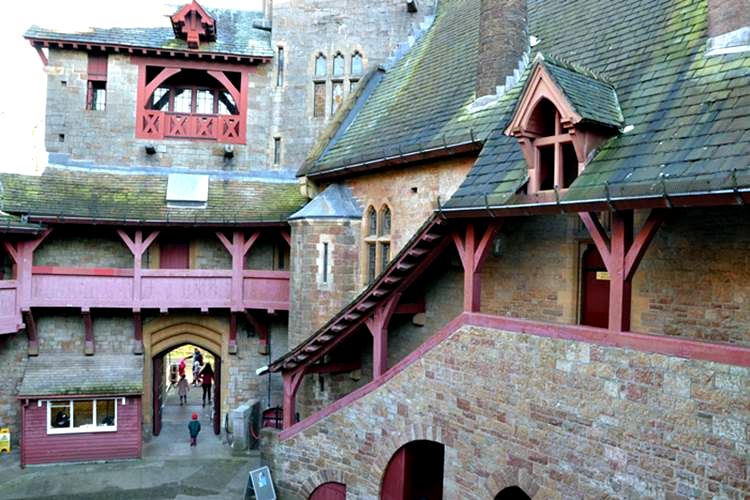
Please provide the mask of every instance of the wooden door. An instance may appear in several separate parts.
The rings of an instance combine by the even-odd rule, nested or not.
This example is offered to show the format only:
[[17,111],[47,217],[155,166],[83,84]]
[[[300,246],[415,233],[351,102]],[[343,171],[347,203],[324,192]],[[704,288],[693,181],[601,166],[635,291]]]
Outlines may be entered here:
[[153,372],[152,381],[153,395],[152,399],[153,409],[153,413],[152,417],[153,423],[153,436],[159,436],[161,428],[162,406],[162,401],[164,385],[164,355],[160,355],[153,358]]
[[333,482],[328,482],[317,487],[310,496],[308,500],[346,500],[346,487],[344,484]]
[[399,449],[392,457],[384,473],[381,491],[381,500],[405,500],[405,485],[406,475],[405,471],[406,451],[406,446]]
[[582,260],[581,297],[581,324],[590,326],[608,328],[609,306],[609,277],[605,266],[598,251],[594,245],[589,245],[584,252]]
[[215,435],[219,435],[221,431],[221,358],[215,355],[214,360],[214,387],[213,402],[214,406],[213,410],[213,427]]
[[165,239],[164,241],[160,242],[159,251],[160,251],[159,266],[162,269],[189,269],[189,243],[185,241]]
[[381,500],[410,500],[414,499],[427,500],[442,500],[444,451],[444,446],[440,443],[424,440],[409,442],[394,454],[385,471],[381,488]]

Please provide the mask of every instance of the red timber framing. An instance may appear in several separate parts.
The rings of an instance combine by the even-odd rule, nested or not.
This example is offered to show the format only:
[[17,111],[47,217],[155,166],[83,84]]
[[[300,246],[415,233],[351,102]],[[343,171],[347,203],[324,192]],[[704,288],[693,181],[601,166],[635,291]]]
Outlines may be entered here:
[[475,223],[467,223],[462,236],[459,231],[455,231],[452,236],[464,269],[464,312],[479,312],[481,304],[481,286],[480,271],[491,245],[493,239],[500,229],[501,221],[491,221],[478,241],[475,232]]
[[283,423],[285,429],[294,424],[296,417],[296,394],[304,375],[308,373],[340,372],[345,366],[356,366],[354,361],[334,366],[315,364],[339,344],[364,327],[371,333],[373,341],[373,379],[378,381],[387,370],[388,353],[387,348],[388,323],[394,314],[424,312],[424,303],[408,304],[399,304],[403,293],[451,243],[445,220],[438,216],[433,216],[404,247],[383,272],[360,296],[310,338],[282,359],[272,364],[268,370],[282,372],[284,383],[284,404]]
[[211,16],[194,0],[190,3],[185,5],[176,13],[170,17],[175,35],[175,36],[186,40],[190,48],[194,49],[198,49],[201,41],[214,41],[216,38],[216,26],[215,19]]
[[611,226],[611,236],[607,235],[598,218],[596,213],[584,212],[579,215],[592,238],[609,274],[610,280],[609,311],[608,329],[612,331],[619,332],[629,331],[630,327],[632,278],[651,241],[667,215],[667,211],[660,209],[654,209],[650,213],[634,240],[633,211],[612,211]]
[[[248,73],[256,71],[254,66],[178,60],[173,59],[132,57],[132,62],[138,66],[139,73],[136,108],[136,121],[135,134],[137,138],[158,140],[169,139],[193,139],[215,141],[223,143],[246,144],[246,130],[248,91]],[[204,72],[230,94],[237,108],[237,114],[205,114],[163,111],[149,108],[149,104],[156,89],[167,84],[169,79],[184,70],[195,70]],[[239,73],[239,86],[235,85],[226,73]],[[149,67],[159,71],[151,80],[147,80],[147,71]]]

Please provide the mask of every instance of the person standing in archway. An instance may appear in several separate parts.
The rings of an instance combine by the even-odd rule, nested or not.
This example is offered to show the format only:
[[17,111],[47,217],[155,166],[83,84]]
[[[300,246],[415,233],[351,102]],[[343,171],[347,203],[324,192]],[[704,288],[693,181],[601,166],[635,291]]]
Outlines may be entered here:
[[200,373],[201,387],[202,385],[203,393],[202,397],[203,407],[207,406],[206,405],[206,399],[208,399],[209,406],[211,403],[211,390],[214,376],[214,372],[210,362],[206,362],[205,366],[203,368]]

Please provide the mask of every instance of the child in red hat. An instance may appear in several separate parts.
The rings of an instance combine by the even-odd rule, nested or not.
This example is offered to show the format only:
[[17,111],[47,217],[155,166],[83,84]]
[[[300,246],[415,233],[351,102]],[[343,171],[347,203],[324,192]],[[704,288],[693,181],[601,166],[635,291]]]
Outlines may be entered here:
[[198,420],[198,416],[196,412],[192,414],[192,419],[189,423],[188,426],[190,437],[190,446],[197,446],[197,437],[201,429],[201,425]]

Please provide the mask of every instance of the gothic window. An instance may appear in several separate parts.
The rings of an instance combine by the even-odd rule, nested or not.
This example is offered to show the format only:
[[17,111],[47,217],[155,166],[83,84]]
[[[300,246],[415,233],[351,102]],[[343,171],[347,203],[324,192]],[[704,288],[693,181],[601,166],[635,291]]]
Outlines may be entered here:
[[351,61],[351,70],[350,72],[352,76],[361,76],[363,72],[363,62],[361,54],[357,51],[355,51],[352,56]]
[[273,164],[278,166],[281,162],[281,137],[274,137],[273,152]]
[[344,57],[341,53],[337,53],[334,57],[333,62],[333,77],[342,77],[344,74]]
[[376,276],[382,272],[387,266],[391,256],[391,211],[388,205],[383,205],[378,213],[371,205],[366,212],[365,225],[364,252],[365,252],[363,265],[364,269],[364,278],[368,284],[372,282]]
[[343,101],[344,97],[344,81],[333,81],[332,86],[331,115],[335,114],[338,109]]
[[321,117],[325,116],[326,82],[314,82],[314,92],[313,115],[315,117]]
[[315,75],[316,79],[321,78],[325,78],[327,75],[327,71],[326,58],[323,54],[319,54],[316,58],[315,63]]

